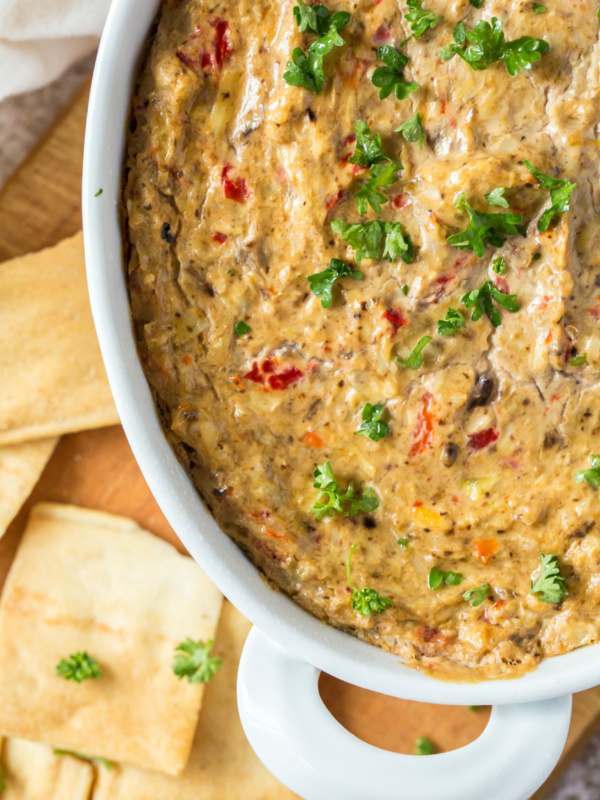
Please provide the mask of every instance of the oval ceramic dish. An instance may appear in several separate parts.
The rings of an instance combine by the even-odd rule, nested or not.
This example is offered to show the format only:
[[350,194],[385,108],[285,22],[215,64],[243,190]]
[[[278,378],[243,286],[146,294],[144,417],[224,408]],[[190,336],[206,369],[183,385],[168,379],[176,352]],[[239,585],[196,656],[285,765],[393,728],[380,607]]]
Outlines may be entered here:
[[[449,800],[471,800],[484,795],[488,800],[526,800],[550,773],[562,751],[569,726],[571,694],[599,683],[600,644],[544,661],[538,670],[514,680],[466,684],[438,681],[403,665],[394,656],[316,620],[282,593],[271,591],[250,562],[214,521],[167,443],[136,350],[125,283],[119,211],[127,117],[140,54],[157,10],[158,0],[113,0],[99,53],[92,88],[86,135],[83,187],[83,215],[89,287],[94,318],[114,398],[133,452],[155,497],[183,543],[227,597],[257,626],[248,638],[238,680],[239,709],[247,735],[260,758],[282,782],[308,800],[388,800],[428,800],[442,795]],[[397,755],[375,749],[350,735],[330,716],[320,700],[317,687],[319,669],[361,687],[409,700],[448,704],[497,706],[482,737],[463,749],[427,758]]]

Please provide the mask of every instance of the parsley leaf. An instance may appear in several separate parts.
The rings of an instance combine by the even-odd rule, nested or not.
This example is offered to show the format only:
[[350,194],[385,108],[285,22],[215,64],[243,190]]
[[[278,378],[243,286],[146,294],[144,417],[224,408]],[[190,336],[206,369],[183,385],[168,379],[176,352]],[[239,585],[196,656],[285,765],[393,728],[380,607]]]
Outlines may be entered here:
[[424,142],[424,129],[422,123],[421,114],[417,113],[405,122],[394,131],[401,132],[405,139],[410,142],[419,142],[419,148],[422,149]]
[[99,188],[97,192],[94,195],[94,197],[98,197],[103,194],[103,189],[101,188]]
[[282,77],[291,86],[303,86],[318,95],[322,90],[325,78],[323,65],[324,57],[335,47],[345,46],[345,41],[339,34],[337,25],[340,24],[340,20],[334,21],[335,15],[333,15],[331,24],[327,33],[310,45],[306,54],[299,48],[295,48],[292,53],[292,60],[286,63],[287,70]]
[[365,587],[365,588],[358,590],[352,581],[350,573],[350,563],[353,555],[358,546],[354,544],[351,549],[346,564],[347,578],[350,586],[353,590],[351,601],[352,609],[364,616],[370,616],[381,613],[387,608],[393,606],[393,602],[387,597],[381,595],[374,589]]
[[419,86],[414,82],[405,82],[402,71],[409,61],[408,57],[389,45],[382,45],[377,52],[378,57],[385,65],[376,68],[371,77],[372,84],[380,89],[379,98],[384,100],[394,91],[398,99],[404,99],[412,92],[418,90]]
[[352,269],[348,264],[341,260],[333,258],[325,270],[307,277],[311,290],[315,295],[321,297],[321,304],[323,308],[330,308],[333,298],[333,287],[336,281],[343,277],[350,277],[356,280],[363,280],[363,275],[360,271]]
[[349,158],[349,162],[364,167],[368,167],[384,161],[389,162],[393,161],[389,157],[382,152],[382,145],[380,133],[372,134],[368,124],[362,120],[357,120],[355,124],[356,143],[354,154]]
[[485,314],[488,316],[493,326],[498,327],[501,323],[501,316],[499,311],[493,304],[492,300],[496,301],[500,306],[511,313],[517,312],[520,307],[516,300],[517,295],[509,295],[501,292],[491,281],[487,281],[480,288],[467,293],[460,299],[467,309],[474,309],[471,315],[471,321],[477,321]]
[[537,14],[545,14],[547,10],[545,6],[535,2],[533,3],[532,4],[532,10]]
[[430,571],[428,578],[428,586],[430,590],[435,590],[441,587],[444,583],[449,586],[455,586],[460,584],[463,578],[462,573],[448,572],[442,571],[434,567]]
[[416,39],[421,36],[430,29],[434,29],[443,18],[442,16],[422,9],[423,0],[407,0],[407,5],[409,9],[405,14],[406,19],[410,22],[410,27]]
[[536,580],[531,580],[531,594],[536,596],[540,601],[554,604],[561,602],[568,592],[564,584],[564,578],[561,573],[557,561],[557,556],[540,554],[541,570],[539,575]]
[[390,262],[400,258],[406,263],[411,263],[414,259],[414,247],[410,236],[404,232],[399,222],[383,222],[375,220],[364,223],[349,224],[341,220],[336,220],[331,222],[331,227],[334,232],[342,236],[345,242],[354,249],[356,262],[360,264],[363,258],[378,260],[384,258]]
[[549,50],[549,44],[543,39],[537,39],[527,36],[506,42],[502,22],[494,16],[491,23],[481,19],[476,22],[473,31],[466,28],[462,21],[454,29],[453,34],[454,42],[442,48],[440,55],[441,61],[447,61],[458,55],[475,70],[482,70],[499,61],[503,61],[509,74],[516,76],[520,69],[530,70],[533,63],[539,61],[542,54]]
[[470,223],[467,228],[448,237],[448,242],[462,250],[472,250],[481,258],[487,244],[497,247],[501,246],[508,235],[522,234],[522,228],[518,227],[522,221],[522,215],[511,213],[492,213],[476,211],[467,201],[463,193],[461,193],[456,203],[456,207],[463,210],[469,215]]
[[83,760],[95,762],[99,763],[108,770],[112,770],[114,764],[110,761],[102,757],[92,756],[69,750],[63,749],[54,749],[52,754],[59,756],[69,756]]
[[592,486],[596,488],[600,487],[600,456],[592,455],[590,459],[592,465],[591,468],[580,470],[575,473],[575,478],[577,483],[581,483],[585,480]]
[[570,366],[581,366],[587,364],[587,353],[585,352],[570,358],[568,362]]
[[470,5],[471,5],[476,8],[479,9],[483,6],[483,1],[485,0],[469,0]]
[[354,516],[361,511],[368,513],[379,507],[379,501],[372,488],[365,488],[360,497],[355,497],[353,483],[349,484],[348,489],[343,493],[334,476],[330,462],[328,461],[323,465],[317,467],[314,472],[315,481],[312,486],[319,490],[318,499],[308,513],[314,514],[319,521],[325,516],[333,516],[336,511],[344,516]]
[[476,607],[482,604],[486,598],[490,586],[486,583],[484,583],[479,586],[468,590],[463,593],[462,596],[464,600],[469,601],[472,607]]
[[408,537],[403,537],[399,539],[397,541],[402,550],[407,550],[409,546],[409,541]]
[[175,675],[180,679],[186,676],[189,683],[201,683],[210,681],[221,666],[222,662],[221,658],[211,656],[210,652],[213,642],[212,638],[205,643],[201,640],[195,641],[188,637],[175,648],[175,659],[172,665],[172,669]]
[[399,366],[415,370],[419,368],[423,365],[423,360],[422,351],[433,338],[430,336],[424,336],[419,341],[411,353],[406,359],[402,360],[397,357],[395,359]]
[[101,678],[102,674],[97,660],[91,657],[85,652],[78,652],[69,656],[68,659],[62,659],[55,668],[56,675],[79,683],[87,679],[97,679]]
[[357,207],[360,214],[366,214],[369,205],[377,214],[381,214],[381,204],[388,203],[388,198],[379,190],[383,187],[386,187],[398,181],[399,177],[398,171],[402,169],[402,164],[398,162],[392,162],[388,164],[376,164],[371,167],[369,173],[369,179],[356,194]]
[[234,327],[234,331],[237,336],[240,336],[249,333],[252,329],[243,321],[238,321]]
[[449,307],[444,318],[445,319],[438,320],[438,334],[444,336],[451,335],[457,332],[459,328],[465,327],[466,323],[463,314],[459,311]]
[[385,406],[380,404],[374,405],[370,403],[366,403],[362,411],[361,419],[361,423],[356,433],[367,437],[376,442],[388,434],[390,430],[388,425],[382,421],[382,417],[385,411]]
[[504,196],[506,189],[499,187],[488,193],[484,195],[486,199],[490,205],[497,206],[505,208],[509,208],[509,204]]
[[332,15],[327,7],[318,3],[312,6],[308,5],[301,0],[297,0],[298,5],[293,8],[293,13],[295,20],[300,32],[309,31],[321,36],[325,35],[333,23],[338,31],[342,29],[348,24],[351,15],[346,12],[337,12]]
[[432,755],[435,751],[435,745],[426,737],[422,736],[417,739],[414,752],[415,755]]
[[560,180],[545,174],[536,169],[530,161],[525,160],[524,164],[536,179],[541,188],[550,190],[550,195],[552,204],[550,208],[545,211],[539,221],[537,227],[540,232],[546,232],[557,214],[563,213],[570,210],[570,198],[573,191],[577,184],[571,183],[566,179]]
[[505,273],[507,269],[507,265],[505,260],[503,257],[499,257],[492,260],[492,268],[494,273],[501,275]]

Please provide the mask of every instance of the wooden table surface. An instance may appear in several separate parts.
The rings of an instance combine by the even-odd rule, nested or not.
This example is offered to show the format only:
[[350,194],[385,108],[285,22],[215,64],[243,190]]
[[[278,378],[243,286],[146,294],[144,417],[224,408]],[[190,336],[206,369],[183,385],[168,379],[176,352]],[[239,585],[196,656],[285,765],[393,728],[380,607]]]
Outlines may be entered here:
[[[32,495],[0,543],[0,587],[2,586],[23,531],[28,511],[33,503],[45,500],[75,504],[128,516],[147,529],[185,551],[155,502],[137,466],[121,427],[116,427],[64,436]],[[81,229],[80,193],[85,117],[90,83],[81,90],[37,147],[0,193],[0,261],[54,244]],[[320,686],[324,701],[335,717],[349,730],[370,743],[395,752],[412,753],[418,736],[428,736],[440,751],[456,749],[474,740],[485,729],[490,709],[474,711],[461,707],[430,705],[398,700],[350,686],[324,674]],[[541,800],[554,779],[600,725],[600,688],[576,695],[569,740],[562,759],[554,774],[535,796],[535,800]]]

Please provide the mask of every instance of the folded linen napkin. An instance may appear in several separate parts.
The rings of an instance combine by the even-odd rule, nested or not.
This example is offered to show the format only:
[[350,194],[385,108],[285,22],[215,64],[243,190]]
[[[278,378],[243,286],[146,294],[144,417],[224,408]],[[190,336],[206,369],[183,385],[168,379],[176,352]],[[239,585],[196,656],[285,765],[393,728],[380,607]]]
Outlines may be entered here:
[[56,79],[68,66],[94,49],[97,45],[110,4],[110,0],[0,0],[0,100],[8,96],[36,89]]

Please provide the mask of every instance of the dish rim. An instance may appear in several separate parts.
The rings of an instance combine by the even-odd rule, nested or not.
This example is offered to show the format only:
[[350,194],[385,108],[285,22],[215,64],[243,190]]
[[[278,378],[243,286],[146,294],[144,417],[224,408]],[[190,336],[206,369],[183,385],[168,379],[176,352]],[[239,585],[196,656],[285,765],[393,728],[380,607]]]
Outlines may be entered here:
[[161,0],[113,0],[101,41],[92,82],[86,128],[83,169],[82,198],[86,269],[92,312],[107,374],[121,421],[138,464],[163,513],[192,556],[233,604],[268,636],[301,659],[349,683],[400,698],[431,703],[471,705],[506,704],[541,700],[590,688],[599,684],[600,642],[545,660],[536,670],[516,678],[469,683],[441,681],[402,664],[397,657],[318,620],[283,593],[269,588],[256,568],[209,514],[192,482],[166,440],[149,387],[138,358],[127,295],[119,209],[127,125],[133,86],[145,44]]

